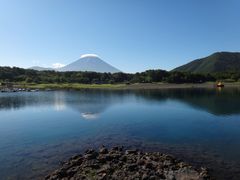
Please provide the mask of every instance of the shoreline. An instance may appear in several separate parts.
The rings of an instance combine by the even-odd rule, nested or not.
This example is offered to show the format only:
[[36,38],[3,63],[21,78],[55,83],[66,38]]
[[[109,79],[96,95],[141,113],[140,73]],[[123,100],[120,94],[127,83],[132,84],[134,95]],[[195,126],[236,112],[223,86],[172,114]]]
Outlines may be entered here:
[[[206,83],[199,83],[195,84],[191,83],[178,84],[166,83],[145,83],[125,84],[82,84],[74,83],[54,84],[17,84],[12,87],[13,88],[36,89],[43,90],[62,90],[66,89],[71,90],[92,89],[113,90],[140,90],[169,89],[174,89],[195,88],[216,88],[217,90],[216,83],[214,82],[208,82]],[[235,88],[240,87],[240,83],[238,82],[234,82],[236,83],[224,83],[225,86],[222,88]],[[1,89],[5,88],[0,86],[0,90]]]

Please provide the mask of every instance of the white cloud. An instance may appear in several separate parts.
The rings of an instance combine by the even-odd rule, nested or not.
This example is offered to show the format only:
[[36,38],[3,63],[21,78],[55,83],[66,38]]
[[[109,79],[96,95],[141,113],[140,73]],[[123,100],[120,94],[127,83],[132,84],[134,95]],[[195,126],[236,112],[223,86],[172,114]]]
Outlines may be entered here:
[[55,68],[60,68],[66,66],[63,64],[59,63],[56,63],[52,64],[52,67]]
[[98,57],[99,59],[99,56],[95,54],[83,54],[85,55],[81,55],[80,58],[89,57]]

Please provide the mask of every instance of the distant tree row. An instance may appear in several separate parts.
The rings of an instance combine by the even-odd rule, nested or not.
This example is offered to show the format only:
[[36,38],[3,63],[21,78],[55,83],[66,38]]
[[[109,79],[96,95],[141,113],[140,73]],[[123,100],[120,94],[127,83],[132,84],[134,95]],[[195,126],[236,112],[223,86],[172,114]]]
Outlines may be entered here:
[[132,74],[126,73],[113,73],[115,74],[108,73],[86,72],[67,72],[45,71],[39,71],[14,67],[13,68],[9,67],[0,67],[0,82],[15,82],[38,83],[69,83],[100,84],[104,84],[108,83],[112,84],[117,83],[146,83],[157,82],[180,83],[204,83],[202,82],[221,80],[238,81],[240,78],[240,73],[234,72],[221,73],[209,74],[199,74],[183,72],[174,72],[162,70],[148,70],[144,72]]

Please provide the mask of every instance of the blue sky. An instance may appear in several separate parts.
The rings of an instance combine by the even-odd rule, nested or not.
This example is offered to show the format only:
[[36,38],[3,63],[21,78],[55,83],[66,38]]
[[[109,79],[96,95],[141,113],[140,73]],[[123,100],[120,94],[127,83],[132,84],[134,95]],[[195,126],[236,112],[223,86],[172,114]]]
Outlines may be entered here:
[[92,53],[97,54],[104,60],[125,72],[132,72],[143,71],[147,69],[164,69],[169,70],[175,67],[197,58],[206,56],[217,51],[240,51],[240,0],[20,0],[0,0],[0,66],[17,66],[26,68],[35,65],[48,67],[56,63],[67,64],[78,59],[83,54]]

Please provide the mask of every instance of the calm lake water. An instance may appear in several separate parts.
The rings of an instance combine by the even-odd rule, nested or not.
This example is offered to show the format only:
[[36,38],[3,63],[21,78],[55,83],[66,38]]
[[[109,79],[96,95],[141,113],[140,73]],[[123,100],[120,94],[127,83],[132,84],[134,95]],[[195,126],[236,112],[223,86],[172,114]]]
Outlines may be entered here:
[[108,91],[94,90],[72,91],[34,92],[10,93],[0,93],[0,179],[34,179],[41,178],[59,166],[59,162],[67,159],[74,154],[83,152],[87,148],[96,148],[103,144],[107,146],[123,145],[127,148],[132,147],[148,151],[158,151],[169,153],[190,163],[197,167],[204,166],[210,168],[212,175],[218,179],[240,179],[240,89],[183,89],[132,91]]

